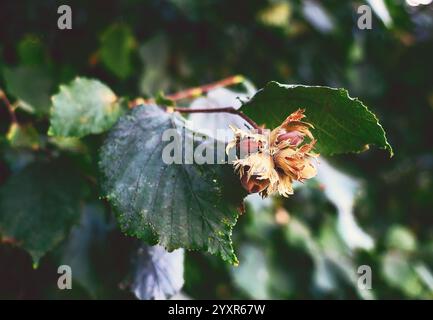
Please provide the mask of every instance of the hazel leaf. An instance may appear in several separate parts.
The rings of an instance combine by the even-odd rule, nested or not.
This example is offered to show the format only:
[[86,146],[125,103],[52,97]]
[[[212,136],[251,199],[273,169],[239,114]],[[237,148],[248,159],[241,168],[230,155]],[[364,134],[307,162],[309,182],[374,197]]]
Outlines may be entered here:
[[77,77],[70,84],[60,86],[60,91],[52,97],[53,105],[50,118],[51,126],[49,130],[50,135],[66,137],[82,137],[91,134],[99,134],[109,129],[116,122],[123,112],[122,104],[122,100],[117,97],[112,90],[98,80]]
[[[167,113],[156,106],[137,106],[130,114],[123,116],[110,133],[102,148],[100,165],[103,175],[103,187],[107,198],[115,208],[121,228],[127,234],[154,244],[158,243],[170,251],[179,248],[208,251],[213,254],[218,254],[225,260],[233,264],[238,262],[232,246],[231,235],[238,216],[237,206],[241,204],[244,195],[238,179],[233,172],[232,166],[227,164],[199,164],[195,161],[187,165],[185,145],[193,145],[195,151],[206,142],[213,155],[214,140],[197,141],[194,132],[186,127],[183,119],[177,113]],[[167,164],[162,157],[163,152],[170,144],[173,149],[181,152],[183,158],[181,162]],[[175,134],[171,141],[163,141],[163,133],[171,129]]]
[[383,128],[376,117],[360,100],[350,97],[347,90],[327,87],[296,85],[287,85],[276,82],[269,82],[265,87],[256,93],[251,100],[244,104],[240,110],[260,124],[264,124],[269,128],[275,128],[290,114],[299,108],[304,108],[307,116],[306,121],[314,125],[315,129],[313,133],[317,140],[316,151],[324,155],[336,154],[365,151],[370,144],[386,150],[393,156],[392,147],[388,142]]

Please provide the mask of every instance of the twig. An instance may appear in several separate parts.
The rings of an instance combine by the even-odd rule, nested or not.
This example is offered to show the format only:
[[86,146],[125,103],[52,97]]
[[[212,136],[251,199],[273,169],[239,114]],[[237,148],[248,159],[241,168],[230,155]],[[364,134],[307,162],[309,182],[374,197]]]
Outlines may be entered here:
[[15,112],[10,103],[6,95],[2,89],[0,89],[0,100],[2,100],[9,112],[12,124],[13,123],[18,123],[17,118]]
[[173,107],[172,110],[175,111],[183,113],[228,113],[237,115],[241,117],[255,129],[261,132],[262,128],[259,125],[246,115],[240,111],[232,107],[214,108],[189,108],[177,107]]
[[235,75],[237,76],[232,76],[209,84],[193,88],[178,92],[174,94],[168,95],[165,97],[174,101],[185,99],[192,98],[199,96],[209,91],[217,88],[224,87],[232,85],[241,83],[244,79],[241,75]]
[[[209,91],[217,88],[224,87],[240,83],[245,80],[241,75],[235,75],[212,83],[197,87],[184,90],[164,97],[170,100],[175,101],[183,99],[193,98],[201,95]],[[246,115],[240,111],[232,107],[214,108],[196,108],[170,107],[166,107],[167,110],[175,111],[183,113],[228,113],[237,115],[244,119],[248,123],[255,129],[261,133],[262,129],[259,125]],[[129,107],[132,108],[142,104],[154,104],[156,99],[148,99],[138,98],[130,102]]]
[[2,236],[4,237],[0,237],[0,243],[7,244],[9,244],[16,245],[20,243],[15,239],[10,237]]
[[[217,88],[226,87],[232,85],[238,84],[244,81],[244,77],[240,75],[236,75],[212,83],[197,87],[191,88],[177,92],[173,94],[167,95],[164,97],[170,100],[175,101],[194,98],[199,96],[209,91]],[[140,104],[151,104],[155,103],[155,98],[147,99],[137,98],[132,102],[131,106],[132,108]]]

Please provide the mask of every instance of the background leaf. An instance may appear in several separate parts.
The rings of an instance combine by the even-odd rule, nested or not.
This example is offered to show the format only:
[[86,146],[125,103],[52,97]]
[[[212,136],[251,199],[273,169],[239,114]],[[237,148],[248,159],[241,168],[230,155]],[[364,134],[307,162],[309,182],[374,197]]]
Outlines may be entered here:
[[31,124],[25,125],[20,125],[16,123],[12,123],[10,127],[6,137],[12,147],[21,148],[25,148],[38,149],[40,145],[40,140],[39,135],[35,128]]
[[46,54],[44,46],[40,39],[36,35],[29,34],[24,37],[18,44],[17,49],[18,54],[21,64],[26,65],[43,65],[46,61]]
[[[264,252],[259,247],[251,245],[243,245],[240,249],[240,258],[242,262],[238,267],[231,268],[234,283],[250,297],[253,299],[270,299],[271,297],[269,290],[269,284],[271,276],[270,277],[269,271],[266,265],[266,257]],[[254,277],[256,281],[250,281]]]
[[[161,90],[168,93],[205,84],[240,73],[262,88],[272,78],[280,83],[318,85],[348,89],[351,96],[360,98],[379,118],[398,154],[391,159],[376,151],[330,157],[331,165],[361,182],[360,189],[355,194],[354,216],[359,227],[374,239],[376,246],[368,251],[348,246],[338,227],[340,217],[334,201],[327,196],[327,186],[312,180],[296,189],[295,195],[287,199],[262,199],[255,194],[257,205],[239,218],[232,238],[242,264],[247,263],[241,252],[244,245],[259,246],[265,253],[269,276],[269,296],[278,299],[358,299],[375,297],[379,299],[433,299],[433,214],[433,155],[432,151],[433,73],[433,11],[430,6],[409,6],[400,1],[384,1],[394,24],[386,27],[373,11],[373,31],[358,30],[356,9],[362,2],[358,0],[340,1],[203,1],[181,0],[159,1],[79,1],[73,7],[73,28],[64,32],[53,26],[59,17],[51,1],[0,1],[0,86],[14,105],[19,99],[9,89],[2,71],[19,67],[41,67],[49,72],[54,91],[61,84],[67,84],[79,74],[98,79],[109,86],[119,96],[150,98]],[[6,137],[11,124],[8,110],[0,104],[0,186],[43,154],[61,154],[78,165],[89,181],[98,182],[98,152],[104,135],[93,135],[82,138],[46,137],[48,122],[44,114],[28,114],[19,107],[16,111],[20,125],[30,124],[39,132],[41,144],[38,150],[12,147]],[[30,256],[21,248],[3,241],[0,245],[0,298],[17,299],[87,299],[93,296],[75,272],[73,290],[57,290],[57,271],[64,247],[60,245],[42,260],[38,269],[33,270]],[[136,254],[137,239],[122,235],[118,227],[101,240],[98,227],[93,226],[77,233],[84,248],[91,248],[90,269],[97,270],[97,282],[105,287],[104,298],[135,298],[129,290],[122,290],[119,284],[131,269],[131,253]],[[194,299],[246,299],[252,297],[235,283],[230,266],[221,259],[203,252],[185,251],[185,293]],[[137,44],[132,51],[132,73],[126,78],[120,78],[101,61],[101,36],[114,22],[129,25]],[[373,290],[358,290],[356,270],[359,265],[370,265],[373,272]],[[101,194],[98,183],[92,185],[92,193],[79,198],[85,204],[98,202]],[[207,114],[202,121],[204,129],[210,127],[221,114]],[[323,178],[342,189],[341,180],[333,173]],[[27,92],[40,85],[33,77],[26,77]],[[203,107],[220,105],[213,93],[207,93],[208,102]],[[117,222],[108,205],[103,207],[107,221]],[[163,37],[166,44],[147,47],[155,37]],[[226,88],[237,92],[244,92],[239,84]],[[229,99],[220,106],[237,106],[237,102]],[[176,101],[179,106],[188,107],[190,100]],[[256,274],[251,267],[250,282],[256,282]],[[267,209],[260,208],[269,201],[274,205]],[[306,245],[299,245],[300,239],[304,233]],[[221,119],[221,127],[226,128],[227,119]],[[352,238],[357,234],[343,227]],[[28,188],[21,191],[32,194],[34,189]],[[141,78],[150,79],[140,86]]]
[[[184,122],[178,115],[166,113],[156,106],[138,106],[130,114],[123,117],[111,132],[102,149],[100,166],[105,178],[104,183],[105,194],[119,213],[118,217],[122,230],[130,235],[149,240],[149,235],[157,239],[160,244],[170,251],[181,247],[189,249],[204,250],[221,255],[223,259],[235,264],[237,260],[232,247],[231,240],[232,228],[236,222],[238,214],[235,206],[240,204],[242,197],[240,184],[230,165],[165,164],[162,159],[162,151],[168,143],[162,141],[162,133],[168,129],[176,129],[180,143],[190,143],[194,133],[184,127]],[[178,143],[175,147],[183,149]]]
[[137,298],[142,300],[159,299],[166,299],[178,293],[182,287],[184,283],[183,273],[184,269],[183,265],[184,261],[184,249],[179,249],[172,252],[167,252],[162,246],[141,246],[138,251],[135,263],[135,269],[134,278],[131,289]]
[[35,66],[34,67],[20,66],[21,67],[8,68],[10,67],[4,69],[3,75],[5,79],[7,91],[17,99],[20,107],[30,112],[40,114],[44,114],[48,113],[51,104],[50,99],[50,95],[52,87],[52,81],[47,71],[43,68]]
[[53,105],[51,112],[51,126],[48,134],[58,136],[81,137],[90,134],[94,134],[101,133],[107,130],[115,123],[122,113],[122,101],[105,85],[97,80],[82,78],[78,77],[67,86],[63,85],[60,86],[60,92],[52,97]]
[[36,266],[42,256],[61,242],[67,235],[72,225],[79,221],[80,211],[80,204],[79,200],[82,195],[83,189],[82,181],[70,168],[59,162],[53,163],[33,163],[8,179],[0,190],[0,233],[4,236],[13,239],[15,243],[27,250],[31,255]]
[[356,99],[351,98],[346,90],[326,87],[295,85],[285,85],[274,82],[270,82],[249,101],[239,109],[252,118],[259,124],[266,124],[266,127],[271,129],[277,127],[286,117],[299,108],[306,108],[306,121],[314,125],[315,129],[313,133],[317,139],[316,150],[324,155],[364,151],[367,145],[372,144],[389,151],[392,156],[393,152],[386,138],[384,130],[373,113],[369,111],[363,103]]
[[105,213],[101,205],[97,204],[92,204],[84,206],[80,224],[74,227],[71,232],[62,256],[62,263],[70,266],[73,271],[73,280],[78,283],[87,290],[92,298],[104,297],[104,291],[107,291],[107,284],[101,276],[103,269],[109,269],[106,253],[109,251],[108,240],[108,233],[114,226],[109,224],[106,220]]
[[132,71],[131,54],[135,44],[135,41],[132,33],[129,27],[124,25],[116,24],[107,29],[101,36],[101,44],[100,53],[102,61],[108,69],[118,77],[123,79],[129,76]]
[[166,37],[160,35],[152,38],[141,45],[139,49],[139,56],[144,66],[144,71],[141,76],[139,82],[140,92],[145,95],[155,95],[159,92],[166,90],[169,84],[169,77],[167,77],[167,70],[169,59],[169,46]]

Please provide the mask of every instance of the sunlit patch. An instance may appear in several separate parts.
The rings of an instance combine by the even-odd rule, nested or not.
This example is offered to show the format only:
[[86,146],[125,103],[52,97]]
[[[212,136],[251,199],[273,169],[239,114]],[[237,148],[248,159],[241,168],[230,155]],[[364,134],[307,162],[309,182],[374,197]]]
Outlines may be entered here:
[[433,1],[433,0],[406,0],[406,3],[410,6],[411,6],[428,5],[432,3]]

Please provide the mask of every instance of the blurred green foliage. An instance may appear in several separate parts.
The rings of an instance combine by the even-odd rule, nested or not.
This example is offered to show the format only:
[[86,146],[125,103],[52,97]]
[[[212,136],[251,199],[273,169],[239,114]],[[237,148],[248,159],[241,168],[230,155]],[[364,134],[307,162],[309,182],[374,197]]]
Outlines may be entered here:
[[[355,214],[360,225],[376,242],[371,249],[351,249],[338,227],[338,208],[328,199],[319,183],[311,183],[286,200],[276,199],[262,203],[249,202],[247,212],[240,218],[234,233],[235,248],[239,253],[241,264],[236,268],[227,265],[218,258],[194,252],[187,253],[184,292],[193,298],[331,298],[346,299],[433,298],[433,196],[433,155],[431,118],[433,114],[433,12],[431,6],[410,8],[401,1],[384,1],[393,23],[388,27],[374,14],[372,30],[358,30],[356,8],[365,1],[301,1],[211,0],[83,1],[2,1],[0,5],[0,86],[17,106],[19,122],[39,132],[38,148],[24,137],[19,144],[12,143],[8,110],[0,105],[0,184],[9,183],[30,162],[47,160],[56,155],[68,156],[67,170],[80,170],[83,182],[90,190],[80,200],[87,205],[99,200],[97,153],[102,141],[101,135],[80,139],[63,139],[47,137],[50,96],[58,92],[59,85],[70,82],[78,75],[100,79],[120,96],[147,97],[209,82],[235,74],[242,74],[260,88],[270,80],[293,84],[324,85],[347,88],[352,96],[358,96],[379,116],[396,154],[391,160],[383,151],[371,150],[360,155],[348,155],[331,158],[332,163],[362,181],[362,191],[356,198]],[[71,293],[57,290],[57,265],[73,239],[63,239],[61,246],[42,259],[38,269],[33,269],[31,259],[25,252],[6,242],[0,245],[0,298],[131,298],[118,287],[127,276],[130,240],[113,227],[103,226],[105,245],[92,247],[80,246],[92,267],[78,278]],[[69,3],[73,14],[73,30],[57,30],[57,6]],[[357,285],[357,267],[368,264],[373,270],[372,290],[360,290]],[[111,211],[103,206],[104,218],[112,220]]]

